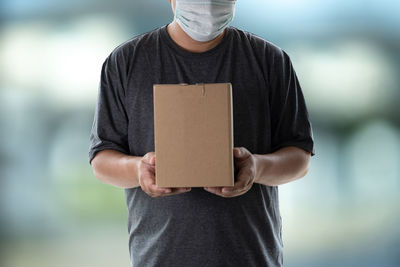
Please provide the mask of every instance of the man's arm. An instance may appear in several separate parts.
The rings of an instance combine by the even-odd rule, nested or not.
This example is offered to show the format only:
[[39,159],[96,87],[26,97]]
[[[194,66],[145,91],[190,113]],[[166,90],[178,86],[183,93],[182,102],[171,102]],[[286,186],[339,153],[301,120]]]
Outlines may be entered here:
[[106,184],[121,188],[131,188],[139,186],[138,172],[140,157],[127,155],[118,151],[106,149],[101,151],[96,154],[91,163],[93,170],[94,174],[98,180]]
[[235,147],[234,150],[235,164],[239,170],[237,176],[237,180],[233,187],[204,187],[205,190],[217,195],[224,197],[235,197],[244,194],[252,187],[253,183],[263,184],[269,186],[277,186],[300,178],[306,175],[308,171],[311,154],[304,150],[295,146],[286,146],[272,153],[266,154],[253,154],[244,147]]
[[107,149],[99,151],[93,159],[91,163],[95,175],[98,180],[106,184],[121,188],[129,188],[140,187],[147,194],[152,197],[159,197],[173,195],[188,192],[192,189],[190,188],[168,188],[155,186],[155,164],[156,158],[154,152],[148,152],[142,157],[127,155],[118,151]]
[[311,154],[308,152],[296,146],[287,146],[269,154],[254,154],[256,175],[254,182],[270,186],[275,186],[287,183],[298,179],[306,175],[308,172]]

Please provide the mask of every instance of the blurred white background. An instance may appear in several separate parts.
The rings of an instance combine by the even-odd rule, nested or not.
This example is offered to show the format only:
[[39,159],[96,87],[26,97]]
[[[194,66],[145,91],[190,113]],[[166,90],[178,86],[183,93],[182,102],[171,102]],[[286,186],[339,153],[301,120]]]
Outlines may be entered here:
[[[139,34],[171,22],[173,15],[167,0],[115,1],[3,0],[0,4],[0,222],[1,251],[0,265],[5,267],[38,266],[129,266],[125,200],[123,191],[100,183],[95,179],[88,161],[89,135],[93,118],[102,63],[111,51],[119,44]],[[324,1],[308,0],[238,0],[233,26],[252,32],[282,47],[291,57],[305,96],[313,127],[316,155],[312,158],[310,171],[307,176],[292,183],[280,186],[280,203],[283,222],[284,262],[287,267],[338,266],[400,266],[400,102],[400,2],[385,0]]]

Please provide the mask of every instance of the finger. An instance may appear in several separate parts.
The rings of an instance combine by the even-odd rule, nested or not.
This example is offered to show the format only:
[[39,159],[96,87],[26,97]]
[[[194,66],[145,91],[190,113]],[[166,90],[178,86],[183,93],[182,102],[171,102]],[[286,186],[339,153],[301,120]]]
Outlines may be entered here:
[[155,184],[153,183],[148,185],[148,188],[151,192],[163,194],[167,194],[172,192],[172,189],[171,188],[163,187],[159,187]]
[[243,157],[248,153],[246,153],[247,151],[248,150],[243,147],[235,147],[234,150],[234,154],[235,158],[239,159]]
[[234,155],[236,158],[240,157],[242,153],[240,148],[239,147],[235,147],[234,150]]
[[[150,193],[155,197],[161,197],[175,195],[185,193],[191,191],[191,188],[163,188],[161,189],[165,189],[172,190],[168,193],[169,192],[154,193]],[[161,188],[160,186],[159,188]]]
[[172,192],[168,194],[165,195],[172,195],[179,194],[191,191],[191,188],[190,187],[186,188],[184,187],[182,188],[171,188],[172,190]]
[[152,174],[145,174],[145,176],[143,178],[143,183],[147,191],[149,192],[158,194],[163,193],[170,193],[171,191],[171,189],[170,188],[166,188],[158,187],[155,182],[155,176]]
[[222,196],[226,198],[230,198],[239,196],[244,194],[249,190],[243,189],[241,190],[235,191],[227,193],[223,193],[223,195]]
[[142,160],[144,162],[150,165],[154,165],[155,161],[155,154],[154,152],[150,152],[146,154],[145,154]]
[[251,185],[253,180],[249,172],[245,172],[241,171],[243,172],[239,172],[237,181],[233,184],[235,185],[231,187],[223,187],[221,191],[222,191],[223,194],[227,194],[228,195],[233,194],[237,195],[239,193],[244,191],[244,192],[248,191],[248,190]]
[[238,195],[242,194],[242,192],[237,191],[226,193],[225,193],[221,191],[223,189],[216,190],[208,189],[210,190],[205,189],[208,191],[211,193],[212,193],[221,197],[228,198],[234,197]]
[[231,197],[235,195],[228,195],[222,192],[222,187],[204,187],[205,190],[209,192],[218,196],[226,198],[227,197]]
[[222,192],[224,192],[235,191],[241,188],[244,188],[249,180],[250,180],[248,170],[247,172],[245,168],[243,168],[239,170],[237,174],[237,178],[234,184],[234,186],[224,187],[222,188]]
[[252,155],[246,148],[242,147],[237,147],[239,148],[235,148],[234,153],[234,160],[236,164],[241,165],[242,163],[247,161]]
[[240,191],[246,188],[247,182],[246,180],[242,180],[235,182],[235,183],[233,187],[225,187],[221,189],[222,193],[227,193]]
[[149,180],[153,183],[155,183],[155,168],[152,166],[145,164],[141,164],[139,167],[139,179],[143,180]]
[[204,187],[205,190],[211,193],[217,194],[221,194],[222,193],[221,191],[222,187]]
[[142,161],[149,164],[150,162],[151,155],[148,153],[144,155],[142,159]]
[[245,187],[241,187],[235,188],[228,190],[225,188],[222,189],[222,196],[225,197],[233,197],[241,195],[247,192],[247,191],[251,188],[247,186]]

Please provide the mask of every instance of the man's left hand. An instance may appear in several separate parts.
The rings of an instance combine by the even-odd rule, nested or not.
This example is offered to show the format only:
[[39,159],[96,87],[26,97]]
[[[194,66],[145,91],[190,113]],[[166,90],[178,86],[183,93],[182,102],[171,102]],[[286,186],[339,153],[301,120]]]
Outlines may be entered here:
[[233,187],[204,187],[205,190],[211,193],[218,195],[222,197],[233,197],[241,195],[247,192],[253,185],[256,174],[256,169],[254,156],[244,147],[236,147],[233,149],[235,168],[238,168],[237,175],[237,179]]

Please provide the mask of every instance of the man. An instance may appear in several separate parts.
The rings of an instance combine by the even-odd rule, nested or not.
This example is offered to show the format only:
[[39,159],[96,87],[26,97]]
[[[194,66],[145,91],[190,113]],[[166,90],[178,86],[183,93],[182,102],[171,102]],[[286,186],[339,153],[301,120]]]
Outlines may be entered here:
[[[308,172],[310,157],[315,154],[312,130],[303,94],[289,57],[283,50],[260,37],[228,25],[234,17],[235,1],[223,0],[169,0],[175,16],[171,23],[135,37],[117,47],[104,62],[101,74],[98,101],[91,133],[89,159],[96,177],[102,182],[125,189],[128,212],[129,245],[132,266],[283,266],[281,226],[277,186],[303,177]],[[238,170],[234,187],[194,188],[158,188],[155,184],[155,165],[153,117],[153,84],[211,83],[231,82],[233,93],[234,139],[234,153],[235,165]]]

